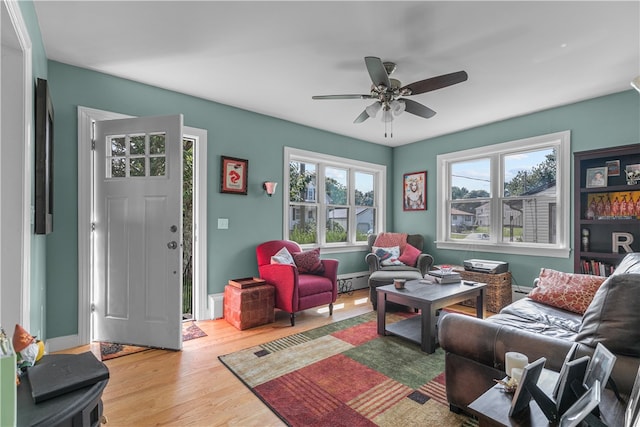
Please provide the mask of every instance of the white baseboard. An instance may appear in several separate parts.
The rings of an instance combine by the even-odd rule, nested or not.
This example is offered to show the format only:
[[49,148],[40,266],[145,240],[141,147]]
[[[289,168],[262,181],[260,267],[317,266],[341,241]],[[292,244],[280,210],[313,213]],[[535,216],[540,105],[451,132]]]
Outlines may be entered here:
[[341,274],[337,276],[339,282],[338,286],[339,292],[349,290],[354,290],[368,288],[369,271],[362,271],[360,272],[355,272],[351,273]]
[[78,335],[71,335],[67,336],[59,337],[49,339],[45,341],[45,352],[47,353],[60,351],[65,350],[87,344],[88,343],[81,343]]

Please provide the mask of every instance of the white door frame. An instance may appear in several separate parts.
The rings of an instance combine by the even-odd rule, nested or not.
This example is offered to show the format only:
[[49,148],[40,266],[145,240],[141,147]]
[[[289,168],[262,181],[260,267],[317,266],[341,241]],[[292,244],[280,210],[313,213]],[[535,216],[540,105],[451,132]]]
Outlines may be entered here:
[[0,5],[2,34],[0,78],[1,83],[0,90],[0,126],[2,130],[0,150],[0,175],[2,184],[0,202],[0,233],[1,237],[0,280],[0,322],[9,334],[13,333],[13,325],[19,323],[34,335],[45,336],[44,323],[44,307],[40,308],[40,325],[31,325],[30,319],[31,307],[30,295],[31,279],[31,241],[33,233],[31,218],[32,175],[33,169],[32,159],[33,97],[32,56],[32,45],[27,28],[22,16],[18,2],[3,0]]
[[[88,344],[91,340],[91,308],[93,285],[92,281],[91,238],[91,230],[93,206],[93,196],[91,151],[94,121],[128,118],[132,116],[79,106],[78,111],[78,305],[78,345]],[[194,176],[196,193],[194,195],[194,248],[195,256],[194,260],[196,268],[194,274],[195,316],[197,320],[205,319],[207,311],[207,213],[207,130],[192,128],[184,126],[184,135],[196,139],[195,150]]]

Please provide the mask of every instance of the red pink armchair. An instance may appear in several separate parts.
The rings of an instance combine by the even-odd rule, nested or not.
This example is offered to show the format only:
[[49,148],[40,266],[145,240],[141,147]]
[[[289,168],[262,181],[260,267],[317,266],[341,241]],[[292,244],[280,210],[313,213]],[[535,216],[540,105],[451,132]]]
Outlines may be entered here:
[[[329,312],[332,316],[333,305],[337,297],[337,277],[338,261],[334,259],[319,259],[319,249],[304,252],[296,242],[285,240],[274,240],[260,244],[256,249],[258,268],[260,277],[275,287],[275,307],[290,313],[291,326],[295,326],[295,313],[304,310],[329,303]],[[294,263],[282,263],[272,262],[272,258],[280,252],[284,247],[292,256]],[[316,268],[311,270],[303,262],[298,260],[313,258],[314,254],[316,258]]]

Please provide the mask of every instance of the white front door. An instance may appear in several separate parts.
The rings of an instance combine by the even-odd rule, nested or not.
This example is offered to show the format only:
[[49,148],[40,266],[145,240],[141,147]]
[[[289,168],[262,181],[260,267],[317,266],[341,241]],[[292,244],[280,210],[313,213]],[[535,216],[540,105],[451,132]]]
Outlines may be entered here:
[[100,121],[95,123],[94,214],[93,249],[95,290],[92,300],[95,340],[178,350],[182,347],[181,317],[182,300],[182,115]]

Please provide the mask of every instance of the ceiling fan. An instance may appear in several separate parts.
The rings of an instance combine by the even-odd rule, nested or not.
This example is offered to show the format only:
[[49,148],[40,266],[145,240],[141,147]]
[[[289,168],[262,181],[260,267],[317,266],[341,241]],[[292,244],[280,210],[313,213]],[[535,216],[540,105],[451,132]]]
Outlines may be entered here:
[[403,97],[420,94],[453,85],[467,80],[468,76],[465,70],[426,79],[402,86],[400,81],[389,76],[396,70],[396,64],[392,62],[383,62],[380,58],[368,56],[364,58],[366,67],[372,81],[370,94],[318,95],[311,98],[321,100],[346,99],[376,99],[374,103],[370,105],[355,119],[353,123],[362,123],[370,117],[375,117],[379,111],[383,110],[382,121],[386,124],[393,121],[393,115],[397,116],[406,111],[417,116],[427,119],[434,116],[436,112],[422,104]]

